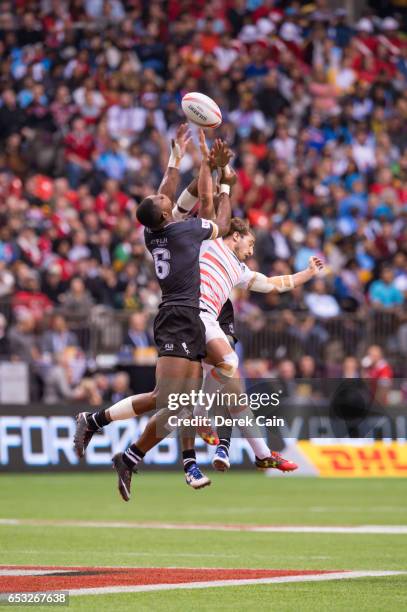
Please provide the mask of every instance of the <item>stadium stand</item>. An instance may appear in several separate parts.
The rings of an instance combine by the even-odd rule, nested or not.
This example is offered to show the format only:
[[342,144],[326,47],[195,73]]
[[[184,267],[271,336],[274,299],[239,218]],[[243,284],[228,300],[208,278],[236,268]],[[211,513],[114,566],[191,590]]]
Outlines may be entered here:
[[[169,140],[183,119],[179,101],[187,91],[202,91],[215,98],[225,118],[217,133],[233,147],[238,180],[233,196],[234,215],[248,217],[257,234],[256,253],[250,265],[269,275],[290,273],[306,266],[310,254],[324,255],[329,271],[327,277],[287,295],[251,295],[238,291],[235,303],[242,348],[253,370],[255,360],[263,361],[263,371],[300,373],[312,363],[321,375],[358,375],[364,372],[362,358],[370,345],[381,344],[389,361],[387,375],[406,376],[407,332],[406,298],[407,292],[407,45],[402,19],[369,10],[353,24],[343,9],[331,11],[323,1],[312,4],[252,0],[231,2],[174,0],[161,1],[79,0],[6,1],[0,1],[0,102],[0,360],[24,360],[30,364],[32,396],[51,402],[81,398],[94,406],[123,394],[130,383],[119,367],[124,362],[150,363],[155,356],[149,328],[160,295],[135,215],[138,201],[158,188],[167,160]],[[182,185],[188,184],[197,168],[200,156],[191,148],[182,163]],[[100,354],[117,354],[116,374],[101,366]],[[311,359],[304,367],[304,353]]]

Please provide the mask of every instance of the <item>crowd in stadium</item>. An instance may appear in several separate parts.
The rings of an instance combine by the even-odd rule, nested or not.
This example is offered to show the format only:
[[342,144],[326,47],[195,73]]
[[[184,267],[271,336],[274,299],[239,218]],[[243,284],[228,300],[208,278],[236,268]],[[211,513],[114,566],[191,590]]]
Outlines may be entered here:
[[[330,337],[324,322],[343,313],[366,317],[375,309],[393,313],[398,322],[392,342],[399,354],[407,355],[407,321],[405,305],[407,293],[407,41],[400,16],[376,15],[370,11],[352,24],[345,10],[330,11],[323,0],[310,4],[269,0],[201,1],[176,0],[143,2],[136,0],[76,0],[0,1],[0,90],[0,301],[11,305],[0,318],[0,358],[29,360],[51,397],[93,398],[93,404],[126,392],[129,382],[124,375],[84,377],[88,358],[66,320],[88,316],[94,306],[139,313],[129,330],[130,344],[141,349],[153,346],[148,324],[159,303],[159,290],[135,215],[138,201],[156,191],[166,166],[170,139],[183,118],[179,101],[187,91],[201,91],[216,99],[225,118],[216,135],[224,138],[233,150],[238,182],[233,193],[234,215],[247,217],[258,236],[255,257],[248,265],[268,275],[289,273],[305,268],[311,255],[323,255],[330,274],[310,285],[285,295],[251,296],[243,292],[236,295],[236,315],[254,328],[267,312],[282,311],[288,327],[301,330],[301,314],[306,313],[306,332],[320,334],[322,343]],[[188,184],[199,168],[199,152],[192,144],[181,164],[181,188]],[[303,365],[288,360],[266,365],[274,373],[285,367],[300,374]],[[360,363],[356,360],[353,372],[360,372]]]

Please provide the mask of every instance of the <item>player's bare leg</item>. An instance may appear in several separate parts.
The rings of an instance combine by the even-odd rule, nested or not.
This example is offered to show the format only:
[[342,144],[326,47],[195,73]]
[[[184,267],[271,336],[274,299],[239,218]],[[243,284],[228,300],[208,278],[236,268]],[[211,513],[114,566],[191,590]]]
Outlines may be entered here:
[[[247,439],[255,455],[255,464],[258,470],[264,470],[272,468],[285,472],[293,471],[298,468],[297,464],[283,458],[279,453],[270,450],[257,425],[241,425],[239,428],[243,437]],[[218,441],[216,454],[211,465],[220,471],[226,471],[230,466],[228,454],[230,439],[223,437],[222,444]],[[213,362],[223,363],[225,358],[220,351],[224,350],[226,343],[223,339],[214,339],[208,343],[208,358]],[[228,406],[228,411],[232,418],[240,419],[249,421],[254,419],[253,413],[249,406]],[[220,388],[226,393],[234,393],[238,396],[244,392],[241,382],[238,378],[230,378],[230,376]],[[197,428],[198,432],[207,443],[210,443],[214,436],[211,431],[208,438],[207,431]],[[211,378],[209,388],[214,385],[217,379],[215,376]],[[211,390],[213,394],[218,390]],[[205,390],[205,380],[203,387]]]
[[[100,431],[105,426],[114,421],[124,420],[142,415],[156,409],[158,390],[156,387],[152,392],[135,395],[121,400],[109,408],[103,409],[94,413],[86,412],[77,415],[77,427],[74,442],[75,446],[75,450],[79,457],[83,456],[88,445],[94,434]],[[209,478],[202,473],[196,462],[195,443],[195,438],[183,436],[181,441],[183,465],[186,481],[192,488],[202,488],[210,484]]]
[[137,441],[128,447],[125,452],[116,454],[113,459],[113,465],[118,474],[119,493],[126,502],[130,499],[130,488],[132,474],[137,471],[137,466],[143,459],[145,454],[165,438],[174,428],[168,425],[168,417],[176,415],[179,411],[171,411],[168,407],[168,399],[170,394],[189,393],[193,390],[197,391],[200,387],[201,381],[201,363],[182,358],[168,357],[160,357],[157,363],[156,377],[157,381],[157,392],[156,403],[157,407],[163,406],[149,421],[144,431]]
[[[202,387],[202,400],[198,401],[194,408],[194,415],[202,418],[210,416],[208,413],[208,404],[205,398],[214,396],[225,387],[236,374],[238,366],[238,358],[235,352],[231,348],[227,341],[221,338],[217,338],[207,343],[207,356],[206,361],[214,366],[206,374]],[[219,439],[213,426],[198,426],[197,430],[199,434],[208,444],[215,445],[219,444]]]
[[74,448],[75,452],[79,458],[83,457],[88,446],[94,434],[100,431],[106,426],[113,421],[126,420],[149,412],[156,408],[157,389],[154,389],[152,392],[130,396],[119,401],[111,407],[94,412],[85,412],[79,413],[76,417],[76,429],[74,437]]

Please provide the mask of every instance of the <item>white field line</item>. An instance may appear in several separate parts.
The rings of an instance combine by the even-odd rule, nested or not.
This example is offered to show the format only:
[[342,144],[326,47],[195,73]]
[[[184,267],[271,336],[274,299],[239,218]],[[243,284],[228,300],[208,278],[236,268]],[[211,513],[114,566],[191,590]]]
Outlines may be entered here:
[[260,585],[280,583],[307,582],[374,577],[381,577],[403,575],[407,575],[407,572],[395,571],[350,571],[346,572],[337,572],[329,574],[302,575],[252,579],[239,579],[197,582],[169,584],[140,585],[134,586],[118,586],[74,589],[69,591],[70,595],[74,596],[127,593],[184,589],[195,589],[252,585]]
[[121,529],[148,529],[188,531],[189,530],[231,532],[276,533],[316,533],[339,534],[372,534],[395,535],[407,535],[407,525],[373,525],[343,526],[325,525],[321,526],[307,525],[290,525],[286,526],[276,525],[224,524],[199,524],[189,523],[181,524],[177,523],[141,522],[94,521],[15,519],[0,519],[0,526],[23,526],[46,527],[100,528]]
[[15,576],[39,576],[60,573],[64,573],[67,571],[64,569],[57,570],[52,569],[46,570],[42,569],[38,570],[32,569],[18,569],[18,567],[15,569],[1,569],[0,565],[0,577]]

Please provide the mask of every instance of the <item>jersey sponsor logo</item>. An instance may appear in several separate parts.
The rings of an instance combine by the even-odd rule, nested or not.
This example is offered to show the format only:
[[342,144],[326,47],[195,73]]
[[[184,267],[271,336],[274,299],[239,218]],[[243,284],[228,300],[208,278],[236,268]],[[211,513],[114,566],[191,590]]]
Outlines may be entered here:
[[173,351],[174,349],[174,345],[171,343],[166,343],[164,346],[164,350],[169,351]]
[[188,356],[190,353],[190,351],[187,346],[186,342],[183,342],[181,345],[182,347],[185,351]]

